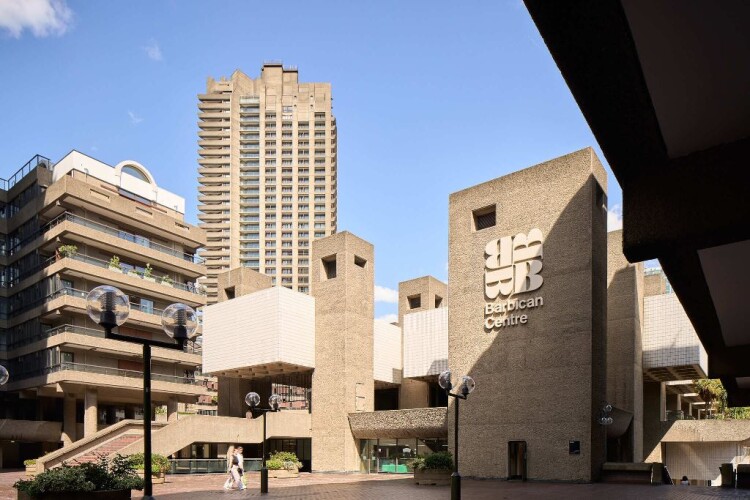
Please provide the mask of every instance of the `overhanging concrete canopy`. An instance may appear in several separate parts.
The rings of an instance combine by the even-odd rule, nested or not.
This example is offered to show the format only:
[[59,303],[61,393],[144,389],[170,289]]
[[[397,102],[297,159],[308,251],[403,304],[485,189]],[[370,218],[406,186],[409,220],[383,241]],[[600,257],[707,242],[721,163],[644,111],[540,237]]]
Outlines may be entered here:
[[543,0],[524,0],[529,11],[623,189],[623,251],[630,262],[658,258],[709,355],[709,376],[722,378],[732,405],[750,404],[750,388],[742,388],[739,383],[750,374],[750,319],[743,309],[741,288],[750,278],[747,243],[750,238],[750,170],[745,165],[750,154],[750,67],[746,63],[750,47],[750,3],[739,0],[720,2],[648,2],[632,0],[601,0],[585,2],[550,2]]
[[401,410],[349,413],[349,421],[353,436],[358,439],[397,438],[447,438],[447,427],[446,418],[447,408],[443,407],[435,408],[422,408]]

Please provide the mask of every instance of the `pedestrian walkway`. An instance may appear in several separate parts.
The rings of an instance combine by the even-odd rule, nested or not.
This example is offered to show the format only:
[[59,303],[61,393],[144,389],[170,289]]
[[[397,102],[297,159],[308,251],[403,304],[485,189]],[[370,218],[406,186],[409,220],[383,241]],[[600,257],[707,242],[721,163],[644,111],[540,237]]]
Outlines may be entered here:
[[[526,483],[489,480],[463,480],[463,500],[567,499],[576,500],[600,499],[615,500],[640,500],[644,499],[665,500],[685,500],[735,498],[750,498],[750,490],[731,490],[715,487],[627,485],[621,484],[606,484]],[[269,494],[263,498],[346,500],[381,500],[402,498],[409,500],[447,500],[451,497],[449,487],[415,486],[410,475],[312,474],[302,474],[297,479],[269,479]],[[221,499],[225,500],[260,497],[258,473],[250,473],[247,491],[226,491],[222,489],[226,474],[188,475],[171,475],[165,484],[154,485],[154,496],[159,499]],[[9,500],[17,498],[11,484],[23,476],[23,471],[0,472],[0,500]],[[142,492],[134,491],[133,498],[141,498]]]

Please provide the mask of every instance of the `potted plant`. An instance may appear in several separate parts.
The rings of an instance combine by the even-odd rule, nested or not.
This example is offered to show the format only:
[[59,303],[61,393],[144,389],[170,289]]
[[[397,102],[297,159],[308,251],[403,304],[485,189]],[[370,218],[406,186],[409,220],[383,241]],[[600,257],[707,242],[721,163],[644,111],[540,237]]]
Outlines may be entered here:
[[140,278],[141,277],[141,273],[134,268],[133,269],[132,267],[128,269],[127,274],[130,276],[138,277]]
[[14,485],[19,500],[76,500],[82,498],[97,500],[122,500],[131,499],[131,489],[143,490],[143,480],[136,475],[127,458],[118,455],[110,461],[107,457],[102,455],[97,462],[84,463],[71,466],[65,463],[60,467],[50,469],[37,475],[33,479],[17,481]]
[[[166,471],[170,470],[170,464],[168,459],[166,456],[152,453],[152,467],[151,465],[152,480],[153,484],[161,484],[165,482]],[[138,453],[128,456],[129,462],[132,468],[135,469],[139,477],[143,478],[145,474],[144,469],[144,453]]]
[[147,263],[144,272],[143,277],[144,279],[153,282],[157,281],[153,275],[153,270],[150,264],[151,263]]
[[36,473],[36,459],[28,459],[23,462],[23,463],[25,467],[26,476],[29,477],[33,477]]
[[451,452],[443,451],[430,454],[423,458],[418,458],[412,461],[412,465],[414,472],[414,479],[416,484],[421,485],[449,485],[453,467],[453,460]]
[[157,406],[155,407],[155,411],[156,421],[159,422],[166,422],[167,420],[167,409],[165,406],[161,405],[162,406]]
[[62,245],[57,249],[58,253],[62,258],[69,257],[76,255],[78,249],[76,245]]
[[266,462],[266,466],[269,471],[269,477],[276,478],[294,478],[299,477],[299,468],[303,466],[299,461],[295,453],[291,452],[287,452],[277,451],[272,454]]
[[113,255],[109,262],[108,269],[117,272],[122,272],[122,270],[119,256],[115,255]]
[[166,275],[161,278],[161,283],[170,286],[172,286],[173,282],[172,278],[170,276]]

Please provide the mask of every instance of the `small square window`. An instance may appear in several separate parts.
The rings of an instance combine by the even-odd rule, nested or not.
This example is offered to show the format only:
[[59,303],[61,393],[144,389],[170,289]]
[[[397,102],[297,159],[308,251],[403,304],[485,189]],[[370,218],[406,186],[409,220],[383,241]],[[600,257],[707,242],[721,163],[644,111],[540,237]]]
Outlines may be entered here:
[[406,299],[408,299],[409,309],[417,309],[421,307],[421,294],[417,294],[417,295],[410,296]]
[[443,298],[439,296],[435,295],[435,308],[439,308],[442,306]]
[[323,271],[323,275],[325,276],[325,279],[331,279],[336,278],[337,271],[336,266],[336,255],[332,255],[321,259]]
[[358,256],[355,255],[354,258],[354,264],[362,268],[365,268],[367,263],[367,260]]
[[477,231],[495,226],[496,222],[496,208],[495,204],[490,206],[473,211],[473,230]]

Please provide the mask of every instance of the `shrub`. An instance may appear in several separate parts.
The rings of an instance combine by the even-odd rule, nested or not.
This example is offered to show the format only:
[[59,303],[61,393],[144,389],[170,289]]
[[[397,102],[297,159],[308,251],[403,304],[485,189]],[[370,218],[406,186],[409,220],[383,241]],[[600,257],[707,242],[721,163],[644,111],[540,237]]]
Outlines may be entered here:
[[453,461],[452,454],[446,450],[428,455],[424,458],[424,469],[431,470],[453,470]]
[[119,269],[121,270],[120,258],[116,255],[113,255],[110,260],[109,263],[109,267]]
[[63,257],[67,257],[75,255],[77,253],[78,247],[75,245],[60,245],[62,246],[58,247],[58,251]]
[[[168,459],[166,456],[158,454],[152,454],[152,475],[157,475],[166,472],[171,467]],[[137,453],[127,457],[131,468],[139,470],[144,470],[144,453]]]
[[36,459],[28,459],[23,462],[24,466],[28,467],[36,464]]
[[[296,467],[298,469],[302,467],[301,463],[298,459],[295,453],[291,452],[275,451],[277,452],[272,453],[269,460],[267,461],[267,468],[271,469],[271,468],[268,464],[271,460],[275,461],[279,461],[281,464],[281,468],[288,470],[292,470]],[[272,469],[274,470],[280,470],[278,469]]]
[[126,458],[118,455],[110,462],[103,454],[97,462],[79,464],[72,466],[64,463],[61,467],[50,469],[38,475],[34,479],[17,481],[14,486],[18,491],[22,491],[33,497],[48,493],[67,492],[82,492],[127,489],[143,489],[143,480],[136,475]]
[[285,468],[284,466],[284,462],[279,459],[271,458],[266,461],[266,465],[267,469],[272,470],[281,470]]

